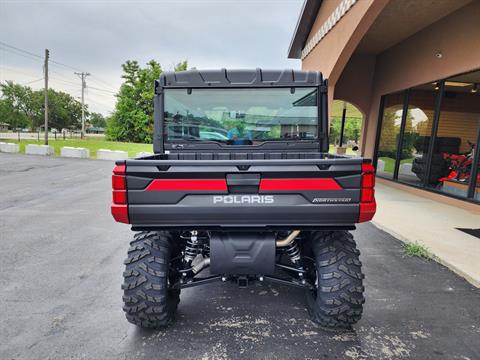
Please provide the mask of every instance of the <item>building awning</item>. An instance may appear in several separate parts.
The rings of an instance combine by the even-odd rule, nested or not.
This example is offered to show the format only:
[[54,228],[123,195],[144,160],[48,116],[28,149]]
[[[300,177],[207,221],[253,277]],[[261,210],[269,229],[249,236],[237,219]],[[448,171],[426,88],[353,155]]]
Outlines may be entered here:
[[293,58],[300,59],[302,50],[304,47],[313,25],[316,19],[319,10],[323,0],[305,0],[298,20],[296,26],[289,48],[288,54],[288,58]]

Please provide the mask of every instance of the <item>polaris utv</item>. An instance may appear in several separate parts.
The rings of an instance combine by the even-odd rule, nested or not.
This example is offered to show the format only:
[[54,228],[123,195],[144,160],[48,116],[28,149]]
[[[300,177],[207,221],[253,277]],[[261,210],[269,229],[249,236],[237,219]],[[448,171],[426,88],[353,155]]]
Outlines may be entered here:
[[364,301],[361,264],[355,242],[349,231],[355,229],[355,224],[371,220],[376,210],[374,195],[374,170],[370,161],[358,157],[336,156],[328,153],[327,82],[320,73],[312,71],[222,70],[211,71],[194,70],[163,74],[155,83],[154,110],[154,155],[130,160],[116,162],[112,177],[113,195],[112,214],[116,221],[130,224],[135,232],[125,263],[123,291],[124,311],[129,322],[145,328],[157,328],[169,324],[174,318],[182,289],[219,281],[236,283],[241,289],[257,282],[272,282],[305,290],[308,309],[313,321],[330,328],[349,328],[361,318]]

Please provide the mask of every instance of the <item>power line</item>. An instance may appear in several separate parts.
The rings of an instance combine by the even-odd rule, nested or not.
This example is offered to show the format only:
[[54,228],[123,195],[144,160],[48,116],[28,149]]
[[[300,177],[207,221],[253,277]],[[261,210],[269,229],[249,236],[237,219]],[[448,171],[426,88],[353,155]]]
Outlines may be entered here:
[[[30,60],[37,61],[44,61],[40,59],[38,59],[35,55],[35,54],[29,52],[23,53],[17,52],[13,50],[9,49],[0,49],[0,50],[9,52],[12,54],[16,55],[21,56]],[[62,63],[50,59],[49,62],[49,63],[56,66],[62,66],[71,69],[75,70],[78,68],[71,67]],[[36,57],[31,57],[34,56]]]
[[[15,55],[24,57],[31,60],[40,61],[44,62],[44,77],[30,81],[22,85],[31,84],[45,79],[45,108],[48,109],[48,64],[54,65],[81,72],[75,74],[81,75],[82,83],[82,135],[84,132],[84,119],[85,121],[84,110],[85,106],[84,99],[84,92],[87,87],[86,85],[85,78],[91,74],[84,72],[78,68],[55,60],[50,59],[48,50],[45,51],[45,58],[39,55],[29,51],[9,44],[2,41],[0,41],[1,50]],[[113,91],[114,88],[109,84],[96,76],[92,80],[95,82],[111,88],[112,90],[89,86],[89,89],[115,95],[117,91]],[[52,69],[50,71],[62,76],[58,78],[49,79],[55,82],[59,82],[70,85],[75,85],[77,84],[65,79],[63,74]],[[2,67],[18,73],[32,77],[36,77],[34,76],[2,65]],[[108,106],[95,101],[89,98],[89,100],[100,106],[112,108]],[[45,114],[45,123],[48,124],[47,111]],[[105,94],[96,94],[96,96],[109,96]],[[49,141],[46,137],[45,142]]]
[[[31,52],[6,43],[1,41],[0,40],[0,45],[1,45],[10,49],[14,50],[23,54],[16,53],[12,51],[7,49],[3,49],[3,50],[12,52],[13,53],[17,55],[23,56],[27,57],[24,54],[37,58],[41,60],[43,59],[43,57],[37,54]],[[75,67],[65,64],[61,62],[50,59],[49,58],[49,62],[54,64],[68,68],[75,71],[83,71]]]
[[0,48],[1,51],[5,51],[10,53],[16,55],[20,56],[33,61],[38,61],[42,62],[42,60],[23,53],[20,53],[10,49],[4,48]]
[[57,65],[65,67],[75,71],[81,71],[79,72],[83,71],[78,68],[74,67],[73,67],[69,65],[67,65],[57,61],[51,60],[52,63]]
[[106,109],[111,110],[112,110],[112,106],[111,105],[107,105],[92,99],[93,98],[91,98],[87,96],[86,99],[89,102],[91,102]]
[[108,87],[112,89],[113,91],[114,87],[109,84],[101,79],[94,75],[92,75],[91,77],[91,81],[92,79],[93,81]]
[[1,45],[18,51],[32,56],[41,59],[43,59],[43,57],[41,56],[20,48],[10,45],[4,42],[0,41],[0,43]]
[[[93,97],[102,101],[104,101],[111,102],[112,100],[115,101],[115,98],[111,96],[105,95],[102,94],[89,92],[87,90],[86,95]],[[89,95],[90,94],[92,95]]]
[[64,83],[64,84],[75,85],[73,86],[78,86],[78,83],[75,83],[70,81],[64,80],[60,78],[55,78],[51,79],[51,80]]
[[[26,76],[34,78],[38,76],[39,75],[34,75],[19,71],[10,67],[2,65],[0,65],[0,68],[4,68],[9,70],[7,71],[10,71],[15,72]],[[57,78],[52,78],[50,75],[49,80],[51,82],[59,82],[77,87],[79,87],[77,83],[72,82]],[[43,77],[24,83],[22,83],[22,85],[26,85],[34,83],[44,79],[44,77]],[[53,71],[49,68],[49,72]]]
[[[57,82],[73,86],[78,87],[78,83],[71,81],[66,80],[63,78],[51,77],[50,75],[49,80],[49,81],[53,82]],[[0,64],[0,68],[4,68],[9,70],[7,71],[11,71],[14,72],[30,77],[35,78],[39,75],[35,75],[29,74],[25,72],[19,71],[13,68],[7,66],[1,65]],[[34,80],[31,81],[23,84],[24,85],[25,85],[39,81],[43,79],[43,76],[42,78]],[[59,74],[59,73],[49,68],[49,72],[54,72],[55,74]]]
[[36,80],[30,81],[22,84],[23,86],[31,84],[45,79],[44,78],[43,76],[42,78],[40,78]]
[[96,87],[88,86],[89,89],[91,89],[99,91],[107,92],[112,94],[116,94],[116,92],[105,89],[98,88]]
[[[75,79],[77,78],[73,76],[75,74],[69,73],[68,74],[68,75],[64,73],[62,73],[56,70],[52,70],[52,72],[54,72],[56,74],[61,76],[61,78],[67,81],[69,81],[73,79],[71,78]],[[71,76],[72,77],[69,77],[67,76]],[[75,84],[77,84],[76,82]]]
[[11,67],[4,65],[0,65],[0,68],[4,68],[9,70],[10,71],[25,75],[31,77],[35,78],[39,76],[38,75],[34,75],[26,73],[22,71],[19,71]]
[[[1,46],[7,47],[7,49],[0,49],[11,53],[28,58],[32,60],[43,61],[43,57],[39,55],[34,53],[6,43],[2,41],[0,41]],[[74,71],[83,72],[83,70],[73,66],[55,60],[49,59],[49,63],[57,66],[61,66],[69,69]],[[104,85],[112,89],[115,89],[109,83],[103,80],[97,76],[92,76],[93,81]]]
[[106,94],[96,93],[92,93],[90,90],[89,92],[87,87],[86,95],[90,97],[94,97],[99,100],[103,101],[110,102],[113,100],[115,100],[115,97],[110,96]]

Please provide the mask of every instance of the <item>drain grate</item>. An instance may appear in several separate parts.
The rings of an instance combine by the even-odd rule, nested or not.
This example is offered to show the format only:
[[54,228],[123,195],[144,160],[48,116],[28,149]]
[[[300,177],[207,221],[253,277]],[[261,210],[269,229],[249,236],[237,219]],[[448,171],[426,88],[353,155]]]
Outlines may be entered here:
[[456,229],[473,236],[479,238],[480,238],[480,228],[476,229],[468,228],[456,228]]

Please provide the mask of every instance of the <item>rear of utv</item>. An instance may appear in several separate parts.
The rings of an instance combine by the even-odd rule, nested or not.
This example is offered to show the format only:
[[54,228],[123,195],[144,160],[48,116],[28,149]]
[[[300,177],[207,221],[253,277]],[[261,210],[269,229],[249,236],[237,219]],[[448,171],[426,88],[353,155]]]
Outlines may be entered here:
[[189,71],[163,74],[155,83],[154,156],[116,162],[112,177],[113,193],[112,214],[116,221],[130,224],[135,234],[125,262],[124,283],[124,309],[128,321],[144,328],[157,328],[169,324],[174,318],[182,289],[217,282],[232,282],[243,288],[257,282],[271,282],[305,290],[306,302],[312,320],[327,328],[349,328],[361,318],[364,299],[363,274],[355,242],[349,231],[355,229],[355,224],[372,220],[376,207],[374,196],[374,170],[369,159],[328,154],[327,83],[317,71],[299,71],[225,70],[212,71]]

